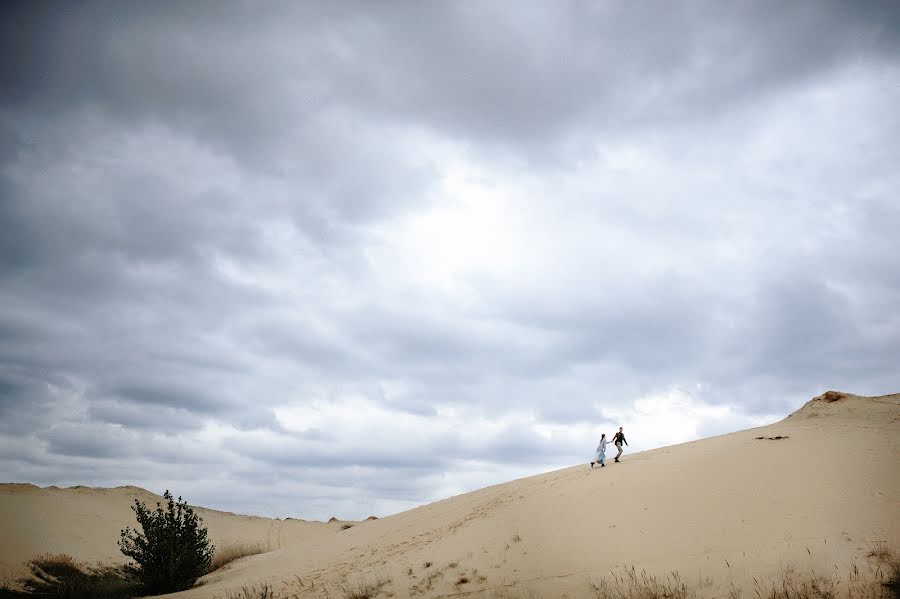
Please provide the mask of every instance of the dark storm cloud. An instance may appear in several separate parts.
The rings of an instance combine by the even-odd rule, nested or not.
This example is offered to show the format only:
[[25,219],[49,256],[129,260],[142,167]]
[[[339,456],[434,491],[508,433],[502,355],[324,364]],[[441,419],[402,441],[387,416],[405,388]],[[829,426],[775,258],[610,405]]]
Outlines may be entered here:
[[[445,4],[316,4],[128,5],[86,2],[61,5],[18,3],[7,6],[0,20],[0,467],[2,477],[39,482],[133,483],[136,462],[149,485],[177,477],[212,499],[222,481],[195,482],[202,472],[223,472],[228,484],[273,484],[279,506],[302,504],[294,513],[364,509],[344,491],[346,468],[356,468],[355,485],[391,505],[433,499],[432,490],[464,487],[469,464],[562,464],[579,456],[571,443],[529,426],[581,426],[619,414],[611,404],[699,383],[701,401],[739,406],[748,414],[779,414],[828,386],[866,393],[889,392],[900,380],[898,227],[895,87],[900,46],[900,9],[893,2],[616,4]],[[383,250],[403,237],[408,218],[454,200],[447,180],[493,177],[511,198],[503,207],[503,225],[532,210],[533,228],[524,232],[525,271],[442,273],[427,248],[399,245],[409,256]],[[278,408],[309,404],[313,398],[335,408],[330,419],[286,423]],[[423,291],[403,260],[442,281]],[[469,249],[465,229],[446,251],[452,260]],[[372,430],[341,430],[365,409]],[[600,170],[570,188],[583,161]],[[284,480],[280,472],[300,473],[306,488]],[[444,488],[435,471],[457,478]],[[700,432],[722,432],[720,426],[702,423]],[[479,173],[458,176],[458,162]]]
[[58,424],[38,437],[49,443],[49,452],[68,456],[117,459],[126,459],[137,455],[138,449],[134,443],[135,436],[113,426],[96,425],[89,423]]
[[0,431],[11,433],[33,430],[42,420],[39,406],[46,398],[45,393],[46,385],[42,380],[11,368],[5,366],[0,372]]
[[6,105],[21,111],[26,105],[54,115],[94,106],[126,120],[163,121],[207,139],[218,139],[236,154],[261,149],[286,135],[312,136],[301,157],[314,163],[324,145],[316,126],[322,112],[344,109],[371,113],[376,119],[413,120],[469,138],[508,142],[552,140],[586,119],[601,129],[709,113],[807,77],[847,60],[892,56],[898,48],[898,9],[891,2],[764,4],[691,2],[675,10],[654,5],[598,5],[572,1],[566,9],[533,3],[508,14],[500,4],[437,7],[420,5],[371,6],[351,3],[249,7],[235,3],[213,14],[196,7],[178,7],[164,13],[147,7],[88,4],[35,8],[24,4],[4,18]]
[[[88,407],[88,417],[96,422],[115,424],[131,429],[166,430],[172,432],[182,432],[196,429],[201,427],[202,421],[196,413],[180,408],[161,407],[155,406],[152,410],[148,410],[146,405],[131,401],[97,400]],[[188,400],[179,405],[192,405],[192,401]]]

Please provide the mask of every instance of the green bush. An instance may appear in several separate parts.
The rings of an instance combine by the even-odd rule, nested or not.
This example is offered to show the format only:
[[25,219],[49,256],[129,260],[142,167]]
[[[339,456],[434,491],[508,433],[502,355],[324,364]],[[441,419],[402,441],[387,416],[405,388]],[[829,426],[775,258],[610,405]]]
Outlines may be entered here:
[[137,499],[132,507],[142,531],[127,529],[122,530],[119,545],[120,551],[136,562],[128,565],[129,572],[140,582],[146,592],[156,594],[175,592],[190,588],[198,578],[209,570],[214,550],[207,537],[207,530],[201,525],[202,521],[188,504],[179,497],[177,503],[174,499],[168,489],[163,496],[167,503],[165,510],[159,502],[154,512]]

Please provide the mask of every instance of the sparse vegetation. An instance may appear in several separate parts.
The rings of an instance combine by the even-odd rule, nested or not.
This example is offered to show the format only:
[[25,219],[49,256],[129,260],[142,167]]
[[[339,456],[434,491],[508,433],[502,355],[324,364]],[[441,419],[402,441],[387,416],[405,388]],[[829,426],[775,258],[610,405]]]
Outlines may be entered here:
[[876,579],[879,580],[882,587],[884,597],[890,597],[894,599],[900,599],[900,556],[884,544],[880,544],[871,550],[868,557],[877,563]]
[[771,586],[767,586],[754,579],[754,592],[758,599],[832,599],[836,597],[838,588],[836,579],[813,574],[809,579],[797,580],[790,573],[786,573],[780,583],[772,583]]
[[[753,596],[757,599],[833,599],[837,597],[849,597],[853,599],[900,599],[900,562],[895,553],[887,549],[879,548],[869,553],[868,557],[878,564],[864,576],[855,565],[844,582],[837,576],[822,576],[813,571],[799,573],[789,568],[782,573],[780,580],[772,581],[753,578]],[[598,599],[685,599],[696,597],[697,593],[686,585],[677,572],[671,572],[663,579],[631,566],[602,579],[588,581],[590,588]],[[731,599],[740,599],[743,591],[732,583],[725,595]],[[505,594],[504,599],[512,599],[515,595]]]
[[267,584],[263,585],[244,586],[240,591],[229,592],[226,599],[275,599],[275,595],[271,586]]
[[424,567],[426,568],[430,568],[431,567],[433,563],[431,561],[427,561],[424,563]]
[[234,561],[243,557],[265,553],[271,550],[268,545],[261,543],[241,543],[226,546],[215,551],[213,555],[209,571],[215,571]]
[[145,592],[153,594],[169,593],[190,588],[200,576],[209,571],[214,550],[207,537],[207,530],[201,525],[202,521],[188,504],[179,497],[176,503],[168,489],[163,496],[166,501],[165,510],[159,502],[155,511],[151,511],[137,499],[132,507],[142,531],[127,529],[122,530],[119,545],[120,551],[135,561],[125,568],[141,584]]
[[695,596],[681,579],[677,572],[672,572],[663,580],[642,570],[638,572],[633,565],[629,568],[624,568],[619,572],[613,572],[611,578],[604,577],[599,580],[589,580],[589,584],[598,599],[655,599],[659,598],[674,599],[684,599]]
[[435,581],[440,578],[444,577],[444,571],[436,569],[425,579],[425,588],[429,590],[431,589]]
[[464,574],[457,579],[456,585],[462,585],[466,584],[470,582],[469,578]]
[[[33,578],[22,581],[27,594],[23,593],[19,596],[33,596],[56,597],[68,599],[125,599],[136,595],[139,589],[135,583],[129,580],[124,569],[111,567],[90,569],[77,563],[72,557],[66,554],[42,555],[27,563]],[[6,596],[17,596],[13,590],[5,590]]]
[[341,525],[341,530],[346,530],[351,528],[354,527],[354,524],[349,523],[345,523]]
[[374,581],[359,581],[355,583],[349,583],[340,587],[343,595],[344,599],[375,599],[381,592],[383,587],[390,583],[391,579],[378,579]]

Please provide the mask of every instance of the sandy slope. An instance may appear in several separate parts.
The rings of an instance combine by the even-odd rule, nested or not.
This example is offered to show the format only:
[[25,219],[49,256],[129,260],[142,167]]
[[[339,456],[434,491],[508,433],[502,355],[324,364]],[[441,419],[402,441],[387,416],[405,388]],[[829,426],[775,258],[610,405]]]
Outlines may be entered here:
[[[626,456],[621,463],[592,471],[586,464],[482,489],[341,531],[333,526],[323,534],[298,535],[279,550],[241,560],[205,578],[202,586],[181,594],[186,597],[222,597],[248,584],[269,583],[278,591],[305,596],[342,597],[340,585],[386,580],[381,596],[424,597],[464,594],[492,597],[500,590],[572,597],[589,596],[589,581],[630,564],[661,575],[676,569],[685,582],[707,596],[721,595],[731,586],[752,590],[752,577],[780,579],[786,569],[845,575],[855,564],[866,572],[866,554],[879,546],[900,547],[900,395],[871,398],[826,393],[778,424]],[[60,496],[53,510],[82,513],[84,528],[70,528],[67,550],[79,557],[78,536],[90,544],[99,515],[128,514],[113,505],[112,491],[96,491],[98,500],[75,503]],[[25,524],[20,533],[51,540],[29,501],[16,508]],[[18,493],[48,493],[31,488],[0,493],[2,514]],[[247,534],[266,534],[264,519],[256,530],[248,523]],[[28,551],[57,550],[32,543]],[[210,532],[215,536],[216,519],[209,517]],[[81,497],[71,490],[65,498]]]
[[[66,553],[87,564],[121,563],[125,559],[116,546],[120,530],[126,527],[135,527],[136,522],[131,507],[135,498],[152,508],[164,501],[162,497],[137,487],[120,487],[112,489],[77,487],[62,489],[56,487],[40,488],[33,484],[0,484],[0,582],[15,579],[26,573],[25,562],[39,554],[50,553]],[[197,507],[198,513],[207,527],[212,541],[219,548],[235,544],[258,544],[275,549],[339,530],[339,525],[290,519],[281,520],[239,515]]]

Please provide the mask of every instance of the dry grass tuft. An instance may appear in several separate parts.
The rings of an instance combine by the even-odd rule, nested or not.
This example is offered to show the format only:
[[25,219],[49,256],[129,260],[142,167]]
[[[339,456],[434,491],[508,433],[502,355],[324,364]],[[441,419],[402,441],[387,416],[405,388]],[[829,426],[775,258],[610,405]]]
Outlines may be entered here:
[[138,585],[129,579],[121,567],[106,567],[88,568],[66,554],[46,554],[32,560],[27,564],[32,575],[31,579],[23,581],[25,589],[32,595],[47,597],[56,597],[68,599],[125,599],[137,595],[139,590]]
[[73,557],[67,554],[61,553],[57,554],[44,554],[33,559],[31,563],[40,565],[46,571],[67,571],[76,570],[81,571],[81,568]]
[[425,587],[428,591],[434,586],[435,581],[443,577],[445,573],[441,570],[434,570],[424,581]]
[[382,592],[382,588],[390,583],[391,579],[378,579],[374,581],[362,581],[352,584],[348,584],[340,587],[343,595],[344,599],[374,599]]
[[623,568],[621,572],[613,572],[610,578],[602,578],[598,580],[588,580],[589,584],[598,599],[655,599],[659,598],[674,599],[685,599],[696,596],[693,592],[689,590],[677,572],[671,572],[666,578],[662,579],[649,574],[645,570],[638,571],[632,566],[628,568]]
[[832,599],[837,597],[839,580],[823,576],[817,576],[813,573],[808,577],[798,581],[795,576],[788,572],[784,574],[780,583],[772,583],[770,587],[766,587],[754,578],[754,592],[758,599]]
[[216,549],[210,567],[209,572],[215,571],[236,560],[247,556],[265,553],[272,550],[267,544],[261,543],[239,543]]
[[882,544],[874,548],[867,556],[876,562],[877,567],[875,576],[881,586],[883,592],[883,596],[895,599],[900,599],[900,555],[885,545]]
[[265,585],[260,585],[246,586],[242,587],[240,591],[235,591],[227,593],[227,599],[275,599],[275,595],[271,586],[267,584]]

